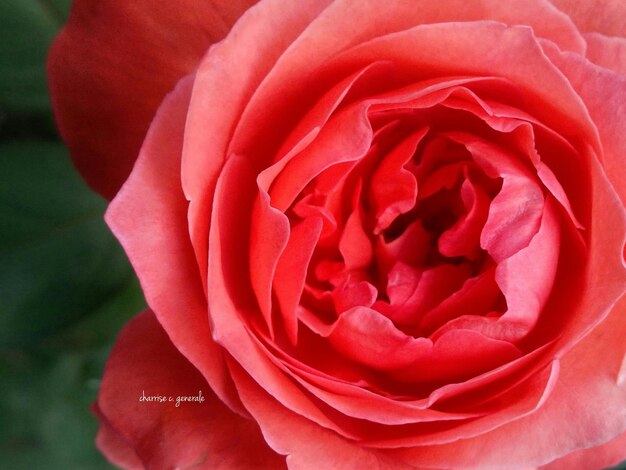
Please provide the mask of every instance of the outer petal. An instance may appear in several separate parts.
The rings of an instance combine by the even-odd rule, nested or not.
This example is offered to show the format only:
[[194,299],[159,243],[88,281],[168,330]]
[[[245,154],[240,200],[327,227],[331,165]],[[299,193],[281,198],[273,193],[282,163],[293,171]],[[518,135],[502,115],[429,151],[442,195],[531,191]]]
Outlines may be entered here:
[[596,33],[589,33],[584,35],[588,45],[586,57],[594,63],[626,76],[626,37],[611,37]]
[[211,332],[207,316],[207,303],[187,229],[187,204],[181,188],[180,171],[183,131],[193,77],[188,77],[180,82],[176,90],[165,99],[154,120],[133,172],[108,209],[105,218],[126,251],[140,280],[148,303],[178,349],[202,372],[218,395],[234,408],[241,408],[223,364],[222,350],[211,341]]
[[69,22],[56,40],[50,52],[48,66],[51,92],[59,128],[70,149],[76,165],[89,184],[105,197],[112,198],[129,174],[154,113],[165,94],[171,89],[178,79],[195,69],[200,59],[211,44],[223,38],[237,19],[255,0],[183,0],[172,2],[153,0],[76,0],[73,4]]
[[[250,97],[267,72],[289,45],[330,0],[300,0],[296,2],[285,2],[281,0],[265,0],[249,10],[241,19],[228,37],[209,52],[199,66],[188,115],[184,153],[182,163],[182,179],[184,192],[190,202],[189,221],[192,242],[204,276],[207,262],[207,241],[212,201],[219,172],[228,156],[229,137]],[[258,128],[268,128],[260,124],[264,118],[258,118],[254,125]]]
[[626,76],[614,72],[597,66],[589,62],[579,55],[567,53],[561,53],[552,47],[546,47],[546,52],[555,65],[562,71],[585,104],[597,128],[603,148],[603,166],[610,180],[622,200],[622,204],[626,205],[626,119]]
[[[301,71],[316,69],[340,52],[377,37],[421,25],[438,23],[492,20],[511,25],[531,26],[538,35],[551,40],[563,49],[580,53],[584,52],[584,41],[570,20],[546,1],[540,0],[512,0],[505,2],[494,0],[483,0],[479,2],[469,2],[462,0],[449,0],[434,2],[427,0],[399,1],[395,0],[386,2],[385,8],[380,8],[380,2],[375,0],[338,0],[322,13],[291,46],[264,81],[250,101],[233,137],[231,148],[239,154],[244,154],[260,140],[271,142],[273,129],[250,125],[261,117],[284,114],[291,115],[319,85],[320,77],[313,74],[311,82],[301,87],[297,82],[302,80]],[[489,52],[481,54],[482,59],[493,56],[493,42],[486,39],[468,39],[469,43],[479,42],[488,47]],[[450,62],[445,54],[439,54],[442,60]],[[412,55],[420,48],[410,49]],[[281,90],[280,96],[275,93],[277,89]],[[463,38],[466,32],[459,32]]]
[[574,0],[549,0],[556,6],[565,13],[569,15],[580,29],[582,32],[597,32],[608,35],[619,36],[626,36],[626,24],[623,19],[626,18],[626,3],[622,0],[604,0],[600,1]]
[[[439,468],[444,461],[447,466],[455,468],[472,468],[472,463],[479,459],[485,468],[527,468],[533,465],[541,465],[581,448],[598,446],[622,434],[626,429],[626,382],[624,378],[623,360],[626,349],[623,339],[626,335],[626,297],[614,307],[609,318],[562,359],[561,374],[554,390],[542,408],[533,414],[503,426],[482,436],[445,445],[399,450],[395,455],[405,461],[429,467]],[[617,451],[613,457],[614,461],[626,457],[626,449],[622,447],[621,454]],[[591,466],[557,467],[576,470],[587,470]]]
[[540,467],[540,470],[587,469],[601,469],[610,467],[619,464],[626,456],[626,432],[618,437],[601,446],[584,449],[574,452],[545,466]]
[[[106,418],[103,433],[113,430],[132,447],[146,468],[246,469],[251,468],[284,468],[284,460],[269,449],[263,440],[256,424],[233,413],[215,396],[201,375],[173,346],[152,312],[146,311],[131,321],[122,332],[106,366],[98,398],[98,410]],[[182,402],[176,407],[177,397],[200,397],[206,398],[203,402]],[[142,401],[142,397],[158,396],[166,397],[164,402]],[[101,446],[105,452],[109,449]]]
[[283,407],[256,384],[234,363],[231,367],[243,400],[249,408],[256,420],[265,424],[263,432],[268,444],[279,453],[288,455],[287,462],[290,470],[347,469],[405,470],[417,467],[387,457],[377,450],[360,447],[342,438],[328,429],[321,428],[304,418]]
[[96,415],[99,415],[100,425],[96,439],[96,445],[112,464],[124,469],[139,470],[143,469],[143,465],[134,450],[127,441],[115,431],[98,409],[94,406]]

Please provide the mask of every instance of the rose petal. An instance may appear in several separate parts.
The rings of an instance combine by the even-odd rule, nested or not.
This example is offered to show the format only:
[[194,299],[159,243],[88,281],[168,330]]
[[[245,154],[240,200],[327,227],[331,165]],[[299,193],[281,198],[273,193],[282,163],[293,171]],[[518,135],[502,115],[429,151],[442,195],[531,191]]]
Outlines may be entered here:
[[112,198],[128,176],[137,157],[141,144],[155,112],[161,101],[179,79],[194,70],[207,48],[224,37],[238,18],[255,0],[239,0],[226,2],[215,0],[202,1],[184,0],[175,3],[152,0],[140,0],[130,3],[123,0],[78,0],[73,3],[69,21],[52,46],[48,61],[49,82],[58,126],[71,151],[75,164],[90,186],[107,198]]
[[189,224],[192,243],[201,268],[202,281],[206,285],[207,247],[211,207],[219,173],[229,155],[229,139],[245,105],[260,82],[287,47],[325,6],[328,0],[303,0],[296,3],[286,3],[280,0],[266,0],[249,9],[236,24],[228,37],[210,50],[199,65],[191,102],[188,111],[185,143],[182,162],[182,182],[185,195],[190,202],[189,213]]
[[[406,2],[398,0],[388,1],[381,11],[378,1],[366,0],[357,2],[341,0],[333,2],[304,32],[290,47],[261,85],[250,101],[233,137],[234,151],[245,153],[248,148],[258,146],[258,141],[268,142],[267,129],[257,129],[254,123],[259,122],[260,116],[294,116],[294,103],[300,102],[319,86],[320,76],[311,73],[310,83],[299,73],[303,70],[315,70],[339,52],[376,37],[407,29],[419,24],[472,21],[488,19],[509,24],[531,25],[540,36],[553,40],[565,50],[584,53],[584,41],[569,19],[544,1],[509,1],[505,6],[497,0],[484,0],[477,4],[460,0],[447,0],[435,4],[428,0],[417,0]],[[278,89],[282,90],[279,96],[274,92]],[[495,42],[484,41],[485,45]]]
[[288,243],[277,264],[273,285],[274,291],[280,308],[285,330],[289,339],[293,345],[297,345],[297,338],[298,324],[296,310],[302,294],[310,260],[322,229],[322,220],[317,217],[309,217],[292,228]]
[[347,270],[366,269],[371,262],[373,255],[373,250],[372,243],[367,233],[365,228],[361,209],[357,207],[350,215],[347,220],[339,243],[339,248]]
[[608,177],[622,200],[622,205],[626,204],[626,166],[624,162],[624,148],[626,148],[626,122],[623,118],[626,112],[626,77],[605,69],[598,67],[579,56],[571,54],[562,54],[552,48],[547,48],[546,51],[550,58],[563,72],[586,105],[599,133],[602,144],[602,151],[598,153]]
[[402,262],[408,265],[418,266],[424,263],[433,243],[433,235],[426,231],[423,227],[420,220],[418,218],[408,226],[400,236],[389,242],[385,240],[384,236],[379,236],[375,249],[378,266],[381,271],[381,275],[387,276],[390,269],[397,261]]
[[94,406],[94,410],[100,421],[98,432],[96,438],[96,444],[98,448],[109,461],[109,462],[118,467],[130,470],[143,470],[144,466],[133,449],[128,442],[113,429],[104,416]]
[[572,0],[550,0],[555,6],[571,17],[581,31],[586,32],[593,31],[608,35],[621,36],[626,36],[626,29],[623,20],[626,16],[626,4],[621,0],[604,0],[600,2]]
[[313,470],[319,468],[374,468],[382,470],[406,470],[415,469],[412,465],[396,461],[373,449],[362,448],[345,440],[336,434],[288,410],[275,401],[273,397],[255,383],[239,367],[233,367],[233,374],[242,398],[248,406],[257,421],[263,423],[264,436],[270,447],[280,454],[287,455],[287,462],[290,470]]
[[[317,469],[319,465],[337,468],[345,462],[348,468],[372,468],[388,468],[392,469],[401,468],[407,465],[411,468],[422,468],[423,464],[417,459],[413,461],[404,458],[404,450],[385,449],[379,451],[369,445],[379,445],[380,441],[363,446],[345,440],[333,433],[321,428],[284,408],[254,382],[239,368],[233,367],[233,373],[242,399],[262,428],[268,444],[279,453],[288,454],[288,462],[290,466],[298,463],[305,468],[311,468],[312,461]],[[540,391],[538,398],[541,405],[553,384],[548,384],[546,393],[540,392],[547,386],[544,380],[530,382]],[[498,427],[497,418],[487,417],[484,425]],[[478,421],[474,421],[473,432],[484,432],[484,426]],[[436,463],[435,468],[446,468],[445,456]],[[437,431],[425,436],[428,440],[437,438]],[[441,433],[451,439],[457,441],[453,433]],[[520,407],[515,406],[509,407],[519,413],[526,404]],[[548,374],[551,383],[556,376],[556,373]],[[513,417],[504,411],[504,413],[509,420]],[[389,432],[394,433],[394,427],[388,427]],[[468,461],[470,465],[475,464],[476,459]],[[429,446],[419,448],[428,451]],[[536,409],[537,401],[530,411]],[[353,459],[356,466],[352,466]]]
[[483,188],[474,184],[466,175],[466,178],[462,184],[460,192],[466,212],[452,227],[444,232],[440,237],[438,241],[439,252],[448,257],[463,256],[469,259],[476,259],[479,253],[480,247],[480,234],[488,217],[489,207],[489,199]]
[[[250,197],[254,192],[256,174],[251,171],[249,160],[234,154],[227,161],[216,186],[215,203],[211,216],[211,222],[208,284],[212,287],[208,292],[208,311],[214,341],[220,345],[265,389],[286,407],[312,419],[321,425],[336,430],[341,429],[321,412],[299,388],[280,371],[272,361],[271,356],[255,338],[249,327],[258,315],[258,308],[250,285],[241,282],[242,276],[246,276],[249,268],[247,252],[240,247],[245,246],[249,231],[249,222],[239,216],[240,211],[247,212]],[[232,192],[232,187],[238,187],[240,191]]]
[[495,281],[495,268],[489,268],[475,277],[466,280],[462,287],[451,295],[446,298],[438,305],[426,314],[420,321],[419,328],[426,336],[430,336],[436,328],[443,326],[446,322],[462,316],[465,314],[474,315],[483,315],[491,312],[498,301],[501,292]]
[[397,323],[405,325],[416,325],[424,315],[459,289],[470,274],[471,268],[466,264],[455,265],[451,264],[444,264],[419,271],[398,261],[388,274],[387,292],[389,299],[389,307],[385,309],[384,314]]
[[371,126],[367,119],[366,110],[366,105],[360,103],[341,110],[334,114],[322,128],[316,139],[305,149],[290,161],[274,180],[270,192],[272,205],[278,209],[284,211],[290,206],[308,183],[325,170],[340,163],[355,162],[362,159],[369,150],[373,135]]
[[211,332],[206,314],[207,304],[187,230],[187,205],[178,178],[172,178],[179,172],[184,126],[193,77],[188,77],[181,81],[175,91],[165,99],[155,118],[146,138],[133,173],[108,208],[105,218],[111,229],[120,241],[138,275],[148,304],[154,311],[175,345],[205,376],[217,394],[235,409],[242,409],[223,364],[222,351],[210,340]]
[[487,251],[496,262],[500,262],[508,258],[527,246],[538,231],[544,206],[544,197],[541,189],[526,167],[511,154],[504,149],[475,137],[458,133],[449,133],[448,136],[459,143],[463,143],[471,153],[473,158],[491,178],[502,177],[502,188],[490,204],[487,220],[480,235],[480,246]]
[[387,228],[397,216],[410,210],[415,204],[417,193],[417,183],[413,174],[403,167],[412,159],[418,145],[427,133],[427,129],[419,129],[400,142],[389,154],[384,157],[372,175],[369,190],[374,207],[376,220],[375,234]]
[[[152,313],[148,310],[129,322],[120,335],[106,366],[98,397],[98,409],[106,418],[111,427],[119,430],[119,436],[132,446],[145,467],[182,468],[195,465],[204,468],[284,468],[284,460],[269,449],[263,439],[255,422],[234,414],[216,397],[198,372],[174,347]],[[199,397],[201,392],[204,401],[182,402],[176,407],[178,397]],[[165,401],[140,401],[144,397],[163,396]]]
[[[609,318],[562,358],[561,373],[552,393],[536,412],[479,436],[444,445],[398,450],[393,454],[407,463],[429,467],[441,467],[445,461],[445,466],[456,468],[473,468],[476,461],[489,468],[526,468],[545,464],[579,449],[583,446],[594,447],[615,438],[626,430],[626,392],[624,381],[617,382],[626,349],[623,339],[626,334],[626,297],[613,310]],[[563,422],[573,424],[572,416],[575,416],[575,425],[563,426]]]
[[597,33],[588,33],[584,35],[588,45],[586,56],[589,60],[596,64],[624,75],[626,74],[626,37],[613,37],[607,36]]
[[567,455],[539,468],[539,470],[583,469],[604,469],[610,467],[616,466],[626,458],[626,431],[619,436],[608,442],[599,446],[581,449]]
[[255,293],[258,304],[266,324],[272,337],[274,329],[272,318],[272,283],[279,259],[286,247],[289,240],[290,228],[289,221],[285,214],[271,207],[269,195],[261,189],[252,209],[252,218],[250,231],[249,254],[250,269],[248,277]]
[[499,264],[496,269],[496,281],[506,299],[508,308],[499,321],[517,324],[523,324],[528,330],[534,326],[545,305],[554,283],[560,248],[560,231],[554,200],[546,200],[540,226],[536,234],[527,246]]
[[[373,60],[392,60],[407,74],[419,72],[415,79],[439,77],[443,74],[450,75],[476,75],[506,78],[520,92],[524,93],[524,109],[541,121],[550,123],[555,130],[565,136],[576,136],[597,145],[597,138],[593,124],[582,102],[567,80],[547,57],[530,30],[523,27],[505,27],[499,23],[485,22],[422,25],[393,34],[382,36],[354,47],[334,58],[332,62],[345,67],[358,67]],[[515,55],[516,61],[510,61],[511,54]],[[495,43],[500,44],[497,49],[492,48]],[[418,49],[421,54],[413,54]]]

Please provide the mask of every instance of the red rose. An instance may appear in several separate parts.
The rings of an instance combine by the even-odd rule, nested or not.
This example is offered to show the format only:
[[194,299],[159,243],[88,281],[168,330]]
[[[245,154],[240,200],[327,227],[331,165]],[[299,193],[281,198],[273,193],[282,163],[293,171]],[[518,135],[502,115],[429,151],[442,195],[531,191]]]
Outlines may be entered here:
[[112,462],[127,468],[524,468],[546,465],[558,468],[599,468],[626,459],[626,339],[624,245],[625,232],[626,76],[625,2],[619,1],[476,1],[262,0],[236,19],[253,2],[76,0],[69,23],[49,56],[51,87],[59,125],[79,169],[93,188],[112,199],[106,218],[137,271],[150,308],[128,324],[108,362],[95,408],[102,421],[97,444]]

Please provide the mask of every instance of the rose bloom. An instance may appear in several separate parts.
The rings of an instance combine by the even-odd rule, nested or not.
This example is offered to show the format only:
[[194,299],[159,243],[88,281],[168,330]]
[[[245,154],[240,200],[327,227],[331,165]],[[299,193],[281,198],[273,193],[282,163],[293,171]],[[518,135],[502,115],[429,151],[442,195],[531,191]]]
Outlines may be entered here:
[[[603,468],[626,458],[626,317],[624,256],[626,177],[626,2],[619,0],[383,0],[205,0],[75,0],[69,22],[50,51],[49,74],[57,121],[78,168],[90,186],[112,201],[105,217],[138,273],[149,307],[124,328],[107,364],[94,410],[101,421],[96,443],[110,461],[123,468],[292,468],[296,469]],[[140,402],[145,396],[197,396],[206,402]]]

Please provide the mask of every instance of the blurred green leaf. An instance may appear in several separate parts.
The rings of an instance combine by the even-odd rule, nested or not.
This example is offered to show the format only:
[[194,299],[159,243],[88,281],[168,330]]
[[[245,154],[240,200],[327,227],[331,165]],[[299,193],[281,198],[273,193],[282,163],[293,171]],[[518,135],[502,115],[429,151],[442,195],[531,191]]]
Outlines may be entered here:
[[60,144],[42,143],[0,144],[0,164],[3,169],[0,175],[0,277],[0,349],[32,346],[48,335],[100,307],[127,284],[133,275],[125,255],[103,221],[104,201],[87,189],[73,168],[64,148]]
[[15,351],[0,353],[0,373],[3,378],[0,385],[0,460],[7,469],[112,469],[95,447],[94,441],[98,426],[96,418],[88,410],[95,399],[104,365],[115,337],[126,321],[144,306],[141,290],[136,280],[132,279],[105,304],[82,320],[48,338],[39,346],[29,351]]
[[45,69],[45,60],[50,43],[66,19],[69,6],[69,2],[65,0],[1,0],[0,5],[0,111],[7,113],[40,111],[49,109]]

